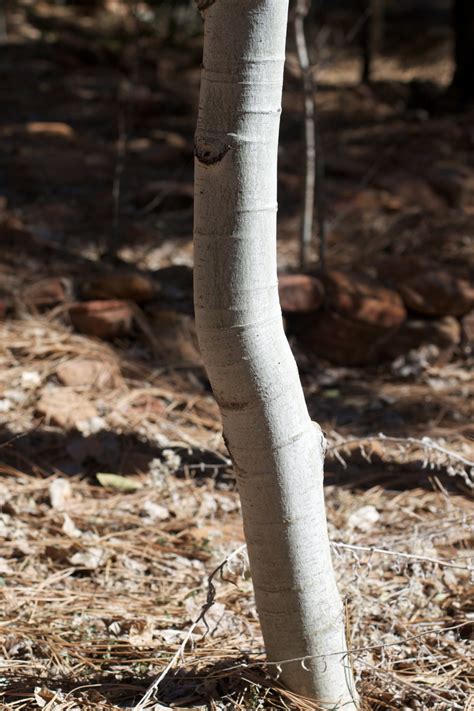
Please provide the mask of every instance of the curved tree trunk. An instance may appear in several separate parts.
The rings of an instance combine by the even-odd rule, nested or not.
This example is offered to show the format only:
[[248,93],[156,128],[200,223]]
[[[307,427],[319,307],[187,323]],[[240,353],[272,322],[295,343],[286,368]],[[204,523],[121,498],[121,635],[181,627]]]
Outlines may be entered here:
[[[277,151],[288,3],[284,0],[196,0],[205,20],[204,56],[198,124],[196,134],[195,187],[194,279],[196,320],[201,351],[222,416],[225,439],[232,457],[239,487],[256,601],[269,661],[281,663],[281,679],[292,689],[319,701],[325,708],[355,709],[352,677],[345,651],[344,614],[332,571],[323,497],[324,437],[309,418],[296,366],[283,330],[277,285],[276,254],[276,199]],[[306,661],[283,661],[305,657]]]

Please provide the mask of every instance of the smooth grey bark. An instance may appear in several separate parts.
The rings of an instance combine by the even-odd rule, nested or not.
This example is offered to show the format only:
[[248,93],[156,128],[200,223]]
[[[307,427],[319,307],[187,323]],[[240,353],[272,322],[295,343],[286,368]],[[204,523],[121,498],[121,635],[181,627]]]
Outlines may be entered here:
[[256,602],[269,661],[290,689],[316,700],[325,708],[356,709],[355,693],[346,651],[344,612],[333,574],[327,531],[323,491],[324,438],[319,427],[310,421],[295,362],[283,330],[278,294],[276,260],[276,216],[277,152],[288,6],[286,0],[197,0],[204,17],[204,54],[195,153],[194,289],[196,322],[202,355],[222,417],[224,436],[232,458],[238,482]]

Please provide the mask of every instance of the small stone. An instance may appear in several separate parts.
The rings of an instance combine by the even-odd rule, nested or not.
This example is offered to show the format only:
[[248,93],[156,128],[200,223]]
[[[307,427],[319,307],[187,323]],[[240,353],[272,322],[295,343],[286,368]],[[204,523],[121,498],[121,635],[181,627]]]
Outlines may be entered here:
[[62,363],[57,367],[56,374],[58,378],[63,385],[73,387],[92,386],[98,389],[114,388],[117,385],[118,375],[112,365],[106,362],[97,360],[77,357]]
[[98,416],[97,410],[86,398],[79,395],[66,388],[51,388],[44,391],[36,406],[36,412],[46,420],[46,424],[50,424],[58,426],[66,430],[77,429],[78,424]]
[[36,371],[26,371],[28,370],[22,372],[21,377],[21,387],[26,390],[38,388],[41,385],[42,381],[40,374]]
[[146,501],[143,505],[143,511],[146,513],[147,519],[150,523],[157,520],[164,521],[170,519],[170,512],[168,508],[162,505],[155,503],[151,501]]
[[72,325],[80,332],[92,336],[104,339],[111,339],[120,336],[125,336],[131,334],[134,318],[134,314],[132,306],[126,301],[116,300],[103,300],[73,304],[69,309],[69,314]]
[[281,307],[283,312],[298,313],[308,313],[316,310],[322,305],[324,298],[324,289],[322,284],[316,277],[304,274],[280,274],[278,278],[278,283],[280,301]]
[[435,263],[416,257],[385,259],[379,263],[377,270],[380,278],[383,279],[400,293],[407,308],[417,313],[428,316],[460,316],[469,312],[474,306],[474,285],[461,274],[444,269]]
[[67,479],[59,477],[52,482],[49,487],[49,494],[51,506],[54,510],[63,511],[70,505],[72,498],[72,488],[70,483]]
[[5,413],[9,412],[12,408],[13,404],[10,400],[6,398],[2,398],[1,400],[0,398],[0,413]]
[[74,554],[69,558],[69,562],[76,567],[84,568],[88,570],[94,570],[102,566],[106,561],[108,557],[106,550],[97,546],[93,546]]
[[372,505],[366,505],[354,511],[349,517],[347,522],[348,528],[355,528],[363,532],[367,532],[371,530],[376,522],[380,519],[380,515],[377,509]]

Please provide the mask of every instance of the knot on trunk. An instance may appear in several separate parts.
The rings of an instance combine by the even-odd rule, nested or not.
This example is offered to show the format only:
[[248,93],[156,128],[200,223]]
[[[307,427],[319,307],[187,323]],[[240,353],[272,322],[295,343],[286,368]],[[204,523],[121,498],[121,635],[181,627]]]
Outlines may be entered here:
[[202,11],[208,8],[213,4],[214,4],[215,0],[196,0],[196,4],[199,11]]
[[220,162],[231,147],[229,143],[219,139],[214,139],[210,141],[202,137],[195,137],[195,156],[200,162],[206,165],[212,165]]

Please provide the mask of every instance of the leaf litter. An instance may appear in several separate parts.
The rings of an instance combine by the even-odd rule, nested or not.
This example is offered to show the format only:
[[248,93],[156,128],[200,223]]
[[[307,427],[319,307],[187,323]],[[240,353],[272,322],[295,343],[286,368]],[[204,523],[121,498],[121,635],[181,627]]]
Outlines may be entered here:
[[[0,590],[2,597],[0,688],[6,709],[86,709],[90,708],[309,709],[318,706],[279,687],[276,667],[266,664],[245,553],[238,495],[220,435],[217,409],[207,389],[183,371],[156,372],[146,360],[130,360],[128,353],[71,333],[58,323],[36,319],[2,323],[2,356],[10,367],[8,383],[0,372],[4,398],[11,388],[23,388],[26,397],[12,399],[13,412],[2,412],[3,428],[11,433],[1,451]],[[345,605],[350,654],[365,709],[465,709],[474,678],[472,660],[474,511],[467,491],[451,484],[466,482],[455,470],[458,465],[468,469],[472,450],[456,431],[432,455],[426,441],[373,435],[360,437],[330,430],[329,435],[326,494],[334,563]],[[37,404],[54,385],[59,364],[85,355],[97,357],[115,374],[105,389],[77,384],[74,388],[103,419],[105,433],[154,443],[151,454],[135,453],[127,465],[127,445],[116,458],[113,447],[88,434],[37,419]],[[393,482],[397,464],[412,481],[407,489],[365,481],[367,471],[389,472]],[[75,436],[85,449],[77,472],[62,471],[59,464]],[[104,474],[96,462],[112,457],[124,465]],[[427,467],[430,486],[422,485],[423,466]],[[149,688],[153,688],[147,704],[139,706]],[[331,481],[339,465],[339,483]]]

